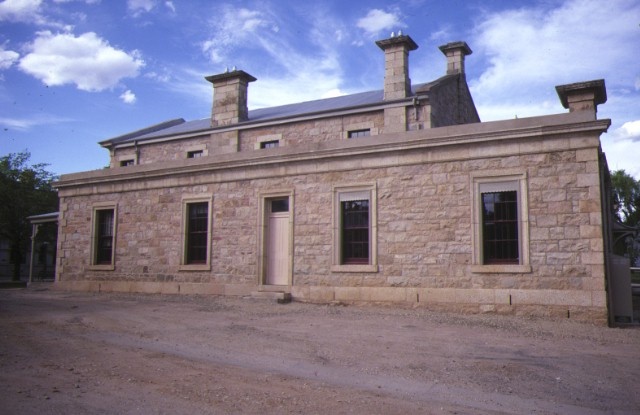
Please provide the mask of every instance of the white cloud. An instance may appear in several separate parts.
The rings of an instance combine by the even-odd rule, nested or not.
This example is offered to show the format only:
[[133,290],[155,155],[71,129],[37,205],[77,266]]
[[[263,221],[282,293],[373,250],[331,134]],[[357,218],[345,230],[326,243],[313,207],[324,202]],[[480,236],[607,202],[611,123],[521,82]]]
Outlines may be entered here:
[[622,126],[617,129],[613,131],[612,135],[617,139],[622,140],[628,140],[640,142],[640,120],[631,121],[625,122]]
[[37,115],[29,118],[20,118],[0,117],[0,126],[4,129],[11,130],[26,131],[36,126],[57,124],[61,123],[74,121],[73,119],[49,115]]
[[53,0],[54,3],[62,3],[79,2],[83,2],[87,4],[97,4],[101,2],[101,0]]
[[174,4],[173,1],[165,1],[165,6],[169,9],[174,13],[176,12],[176,9]]
[[39,16],[42,0],[6,0],[0,4],[0,21],[6,20],[9,21],[30,22],[41,19]]
[[208,40],[204,42],[202,47],[203,51],[208,54],[211,61],[215,63],[223,63],[229,51],[233,48],[240,45],[246,45],[249,39],[259,38],[258,33],[271,29],[275,34],[278,31],[277,26],[266,17],[264,12],[242,8],[235,8],[227,5],[220,8],[221,15],[212,20],[212,29],[213,36]]
[[124,103],[128,104],[132,104],[136,102],[136,96],[132,91],[128,90],[126,90],[122,95],[121,93],[120,98]]
[[624,140],[615,139],[616,131],[614,131],[611,138],[608,134],[603,135],[601,139],[603,150],[607,158],[609,170],[615,170],[622,169],[640,181],[640,163],[637,162],[640,146],[637,141],[640,137],[636,137],[636,141],[628,139]]
[[133,12],[134,16],[138,16],[143,12],[150,12],[155,6],[155,0],[127,0],[127,6],[129,11]]
[[[470,81],[476,103],[479,107],[487,108],[499,118],[509,118],[514,114],[509,105],[522,106],[537,102],[554,101],[554,113],[561,109],[553,86],[562,84],[606,78],[609,98],[622,89],[633,89],[637,76],[637,57],[640,53],[640,40],[637,17],[640,13],[640,4],[632,0],[621,0],[609,3],[604,8],[599,0],[572,0],[563,2],[539,2],[539,6],[509,10],[486,16],[475,29],[470,45],[476,54],[488,58],[488,68],[477,78]],[[500,104],[508,111],[501,117],[498,110]],[[488,120],[481,110],[481,119]],[[550,4],[559,6],[548,10]]]
[[358,19],[356,26],[364,30],[369,36],[374,36],[383,30],[395,30],[406,26],[401,21],[398,13],[388,13],[379,9],[371,9],[365,17]]
[[19,65],[21,70],[37,78],[47,85],[56,86],[68,84],[75,84],[78,89],[88,91],[99,91],[114,87],[123,78],[137,76],[140,68],[144,66],[144,62],[136,51],[128,53],[110,46],[109,43],[92,32],[85,33],[77,37],[70,33],[54,34],[48,31],[37,33],[37,38],[27,47],[30,52],[20,60]]
[[7,69],[13,65],[13,63],[17,61],[20,55],[16,51],[6,50],[0,45],[0,70]]

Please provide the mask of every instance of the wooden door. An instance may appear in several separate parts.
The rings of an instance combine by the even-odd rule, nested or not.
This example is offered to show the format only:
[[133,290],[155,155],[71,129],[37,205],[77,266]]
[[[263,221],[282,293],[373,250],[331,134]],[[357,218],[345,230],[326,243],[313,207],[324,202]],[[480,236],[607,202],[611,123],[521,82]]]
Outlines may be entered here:
[[288,198],[278,198],[280,199],[267,200],[267,232],[265,252],[266,252],[266,268],[265,283],[268,285],[286,285],[289,283],[290,245],[290,218]]

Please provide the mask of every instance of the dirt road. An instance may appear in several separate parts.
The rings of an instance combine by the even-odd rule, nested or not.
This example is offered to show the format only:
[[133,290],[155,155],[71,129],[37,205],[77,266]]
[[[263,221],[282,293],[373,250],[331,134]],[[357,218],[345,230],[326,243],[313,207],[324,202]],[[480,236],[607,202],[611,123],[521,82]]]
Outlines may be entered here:
[[640,329],[612,329],[563,320],[554,321],[490,315],[458,315],[392,307],[317,305],[296,303],[281,305],[265,300],[209,297],[65,293],[44,286],[0,291],[0,385],[2,389],[2,414],[449,414],[640,414]]

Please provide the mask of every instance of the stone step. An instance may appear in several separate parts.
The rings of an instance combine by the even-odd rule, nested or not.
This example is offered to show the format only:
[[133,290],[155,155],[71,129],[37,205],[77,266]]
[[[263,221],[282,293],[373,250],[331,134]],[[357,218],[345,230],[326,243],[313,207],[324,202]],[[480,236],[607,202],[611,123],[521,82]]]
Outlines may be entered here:
[[290,303],[292,299],[291,293],[278,291],[255,291],[251,293],[251,298],[264,299],[274,299],[281,304]]

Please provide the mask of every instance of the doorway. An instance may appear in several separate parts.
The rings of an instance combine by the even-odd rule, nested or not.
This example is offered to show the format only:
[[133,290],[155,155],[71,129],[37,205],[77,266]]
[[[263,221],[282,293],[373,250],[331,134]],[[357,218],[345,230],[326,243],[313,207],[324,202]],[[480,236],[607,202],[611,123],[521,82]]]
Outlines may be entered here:
[[265,262],[264,267],[264,284],[268,285],[285,286],[290,284],[291,244],[290,198],[289,196],[265,199],[265,217],[264,258]]

